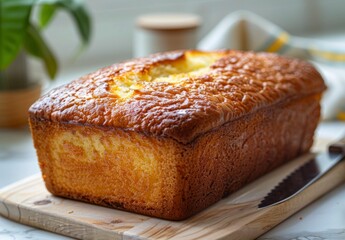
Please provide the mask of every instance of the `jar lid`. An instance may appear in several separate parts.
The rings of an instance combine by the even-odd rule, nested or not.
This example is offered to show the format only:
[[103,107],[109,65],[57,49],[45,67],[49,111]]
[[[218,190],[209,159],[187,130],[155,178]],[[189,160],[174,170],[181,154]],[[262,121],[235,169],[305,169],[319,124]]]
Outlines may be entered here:
[[186,29],[195,28],[199,26],[201,22],[201,20],[199,16],[194,14],[176,13],[154,13],[156,14],[151,14],[139,16],[137,19],[137,26],[138,26],[145,29],[158,30],[181,30]]

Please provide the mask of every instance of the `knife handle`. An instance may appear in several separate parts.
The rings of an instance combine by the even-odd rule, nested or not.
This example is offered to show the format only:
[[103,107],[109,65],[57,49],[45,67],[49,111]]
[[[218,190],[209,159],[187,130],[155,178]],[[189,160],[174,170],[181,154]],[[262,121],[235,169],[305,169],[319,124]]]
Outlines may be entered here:
[[338,154],[340,154],[345,155],[345,137],[342,138],[336,142],[330,145],[328,151],[329,149],[329,153]]

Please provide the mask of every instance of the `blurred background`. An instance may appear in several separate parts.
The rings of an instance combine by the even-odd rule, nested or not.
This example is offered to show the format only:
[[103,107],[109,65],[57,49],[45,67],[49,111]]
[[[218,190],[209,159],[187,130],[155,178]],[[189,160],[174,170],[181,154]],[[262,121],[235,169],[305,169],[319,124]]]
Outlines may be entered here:
[[90,44],[82,54],[76,59],[70,56],[79,49],[79,41],[78,34],[68,14],[64,12],[58,12],[51,23],[43,33],[57,56],[60,64],[60,70],[57,76],[57,81],[52,84],[57,85],[104,66],[133,57],[133,39],[136,26],[135,21],[138,16],[145,14],[159,12],[180,12],[195,13],[201,17],[202,22],[198,32],[198,39],[202,39],[220,20],[230,13],[240,9],[251,11],[269,20],[288,32],[292,35],[322,38],[330,38],[331,34],[331,41],[343,41],[341,37],[345,35],[345,0],[289,0],[263,0],[259,2],[255,0],[173,0],[125,0],[85,0],[85,4],[92,18],[92,34]]

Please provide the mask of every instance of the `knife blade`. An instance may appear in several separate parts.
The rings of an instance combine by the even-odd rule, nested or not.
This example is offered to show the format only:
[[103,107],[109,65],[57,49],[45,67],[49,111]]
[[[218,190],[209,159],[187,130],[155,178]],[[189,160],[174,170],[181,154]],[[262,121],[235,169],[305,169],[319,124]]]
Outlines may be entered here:
[[331,169],[339,162],[344,159],[345,155],[345,137],[330,145],[327,152],[318,154],[301,166],[293,171],[287,176],[267,194],[259,204],[258,207],[263,208],[276,205],[286,201],[292,198],[301,192],[320,178],[327,172]]

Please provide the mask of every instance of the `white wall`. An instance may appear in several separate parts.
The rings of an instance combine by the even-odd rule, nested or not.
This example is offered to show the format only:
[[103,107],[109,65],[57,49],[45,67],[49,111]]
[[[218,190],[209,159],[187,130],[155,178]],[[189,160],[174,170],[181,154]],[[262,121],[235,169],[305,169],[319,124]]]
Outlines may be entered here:
[[204,20],[199,32],[200,39],[226,15],[234,11],[241,9],[252,11],[272,21],[294,35],[305,35],[313,32],[345,30],[345,0],[339,0],[235,0],[140,0],[87,0],[86,4],[92,16],[93,28],[93,33],[90,45],[87,49],[77,60],[73,60],[73,55],[77,50],[79,40],[71,18],[65,13],[59,13],[45,32],[46,37],[61,62],[61,74],[79,69],[86,69],[82,71],[91,71],[99,67],[130,58],[132,54],[132,39],[135,28],[135,18],[142,14],[156,12],[189,12],[199,14]]

